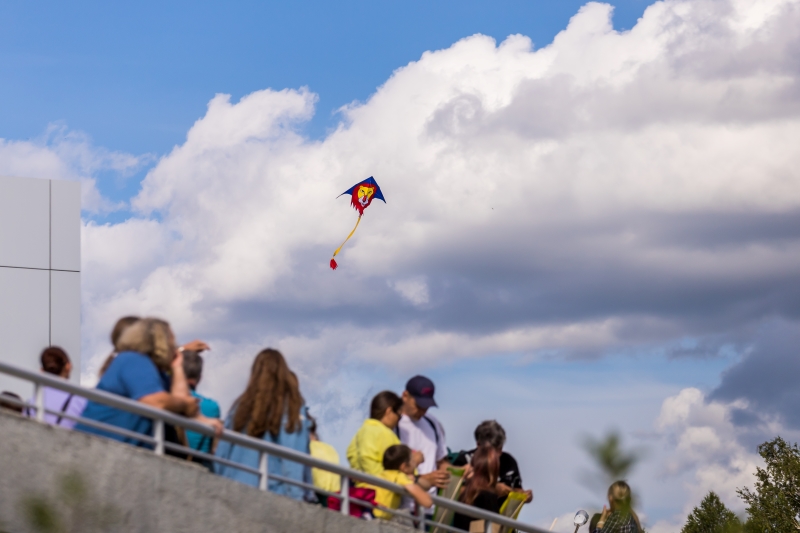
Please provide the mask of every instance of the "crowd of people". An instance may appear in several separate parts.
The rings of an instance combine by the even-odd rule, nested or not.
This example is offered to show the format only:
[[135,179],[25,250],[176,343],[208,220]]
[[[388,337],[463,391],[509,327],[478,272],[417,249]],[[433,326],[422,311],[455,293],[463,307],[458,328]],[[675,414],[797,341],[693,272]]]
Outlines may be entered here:
[[[224,420],[217,402],[195,391],[202,378],[204,342],[198,340],[179,347],[169,323],[159,319],[128,316],[118,320],[111,334],[113,350],[99,371],[100,378],[96,388],[195,420],[212,428],[216,438],[165,424],[164,440],[184,447],[167,446],[166,453],[197,463],[217,474],[253,486],[259,486],[260,475],[233,467],[232,462],[258,471],[260,455],[256,450],[217,438],[225,429],[283,446],[331,463],[340,463],[336,449],[320,440],[316,420],[309,414],[297,377],[279,351],[267,347],[256,355],[245,390],[237,397]],[[429,410],[436,406],[434,382],[421,375],[410,378],[401,394],[386,390],[372,397],[369,415],[353,437],[345,454],[351,468],[404,487],[404,495],[356,480],[349,489],[351,497],[378,505],[375,510],[352,504],[351,515],[411,523],[419,511],[432,520],[434,511],[431,496],[450,485],[452,475],[463,481],[455,496],[462,503],[498,514],[510,495],[527,504],[534,498],[531,489],[526,490],[515,458],[505,450],[506,432],[495,420],[482,421],[474,431],[475,449],[450,453],[443,424]],[[137,446],[152,447],[152,440],[139,437],[153,435],[152,419],[45,386],[43,395],[45,409],[59,414],[46,414],[46,423],[109,438]],[[270,453],[268,490],[289,497],[338,509],[339,499],[331,495],[343,490],[339,476],[322,469],[313,469]],[[642,528],[631,506],[630,487],[622,480],[610,486],[607,506],[590,523],[591,533],[637,533]],[[41,370],[68,380],[72,366],[67,352],[53,345],[41,353]],[[23,407],[8,393],[0,394],[0,407],[12,408],[24,416],[35,416],[35,408]],[[453,527],[469,531],[473,517],[456,513],[452,519]],[[104,424],[125,430],[120,433],[108,431]],[[316,487],[313,491],[289,481]],[[225,458],[225,464],[212,459]]]

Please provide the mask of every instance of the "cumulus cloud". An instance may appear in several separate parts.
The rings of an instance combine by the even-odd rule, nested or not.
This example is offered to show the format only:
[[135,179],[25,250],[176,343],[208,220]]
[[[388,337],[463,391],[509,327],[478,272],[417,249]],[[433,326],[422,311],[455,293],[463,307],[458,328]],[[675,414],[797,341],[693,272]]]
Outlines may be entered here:
[[139,169],[151,159],[149,155],[137,156],[121,152],[110,151],[101,147],[94,146],[88,136],[82,132],[72,131],[62,124],[51,124],[40,137],[25,141],[0,139],[0,175],[11,176],[82,181],[82,210],[92,214],[104,214],[119,209],[121,205],[110,201],[101,194],[97,187],[96,175],[100,172],[111,172],[119,176],[127,176]]
[[[592,355],[695,338],[710,353],[743,341],[735,335],[770,314],[797,317],[800,197],[796,143],[800,130],[797,48],[800,5],[796,0],[668,0],[651,5],[630,32],[613,30],[610,5],[589,2],[548,46],[535,50],[528,38],[514,34],[499,44],[482,35],[471,36],[398,69],[368,101],[342,108],[343,123],[322,141],[309,141],[297,132],[313,113],[316,96],[308,90],[256,91],[237,102],[218,94],[179,145],[150,171],[132,205],[141,218],[110,226],[86,225],[84,255],[90,273],[113,272],[116,282],[92,293],[87,347],[92,356],[104,351],[96,343],[120,311],[166,313],[186,335],[202,334],[243,343],[305,338],[323,359],[354,356],[353,338],[370,339],[369,358],[389,361],[484,355],[499,352]],[[337,194],[357,180],[374,174],[389,202],[373,205],[342,255],[338,272],[327,270],[329,255],[353,224],[355,214]],[[149,240],[148,257],[124,263],[108,254],[121,234]]]
[[665,399],[655,424],[657,433],[662,445],[660,465],[662,480],[677,479],[682,481],[684,491],[682,511],[670,519],[660,519],[651,530],[658,532],[678,531],[685,522],[686,517],[709,491],[715,491],[728,507],[738,514],[743,515],[746,507],[735,490],[745,487],[753,488],[756,467],[763,467],[763,461],[757,453],[757,445],[780,435],[791,441],[797,440],[799,432],[783,425],[777,417],[762,417],[757,427],[739,423],[740,414],[757,407],[743,396],[725,402],[718,393],[721,388],[708,396],[697,388],[687,388]]

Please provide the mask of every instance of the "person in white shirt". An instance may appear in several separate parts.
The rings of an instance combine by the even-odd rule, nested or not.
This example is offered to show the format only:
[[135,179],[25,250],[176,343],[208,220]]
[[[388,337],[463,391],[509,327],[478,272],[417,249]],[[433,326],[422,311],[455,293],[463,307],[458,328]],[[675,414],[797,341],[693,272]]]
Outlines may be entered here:
[[[449,474],[446,469],[449,464],[446,459],[448,453],[447,449],[444,429],[438,420],[427,412],[429,408],[437,406],[434,397],[435,388],[433,383],[430,379],[419,375],[411,378],[406,385],[406,389],[402,395],[403,404],[402,415],[397,428],[398,435],[401,442],[412,449],[420,463],[418,467],[419,478],[427,482],[432,486],[430,490],[431,494],[436,494],[437,487],[445,487],[449,481]],[[425,514],[429,514],[431,510],[427,509]]]

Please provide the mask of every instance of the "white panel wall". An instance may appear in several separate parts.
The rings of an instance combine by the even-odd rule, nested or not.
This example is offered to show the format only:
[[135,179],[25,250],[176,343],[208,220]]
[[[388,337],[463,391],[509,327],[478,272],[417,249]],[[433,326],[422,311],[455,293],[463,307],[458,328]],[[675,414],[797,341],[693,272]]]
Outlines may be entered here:
[[49,195],[50,181],[19,178],[0,178],[0,266],[8,266],[49,269],[49,228],[50,224],[49,207]]
[[[74,182],[0,177],[0,341],[0,360],[25,368],[38,370],[41,350],[49,345],[58,345],[66,350],[73,362],[73,380],[77,382],[80,374],[80,183]],[[30,395],[29,387],[0,375],[0,390],[10,390],[26,398]]]
[[80,271],[80,215],[81,209],[80,186],[78,182],[62,181],[51,181],[51,187],[50,210],[51,214],[50,263],[50,268],[55,270]]

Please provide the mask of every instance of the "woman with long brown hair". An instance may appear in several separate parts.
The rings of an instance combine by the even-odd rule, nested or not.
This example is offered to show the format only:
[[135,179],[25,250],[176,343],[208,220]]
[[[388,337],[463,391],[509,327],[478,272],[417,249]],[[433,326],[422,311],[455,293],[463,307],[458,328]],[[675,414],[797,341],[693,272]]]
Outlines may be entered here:
[[[484,444],[477,448],[471,459],[469,477],[465,482],[459,501],[466,504],[495,513],[499,512],[500,504],[496,489],[499,475],[499,452],[492,446]],[[456,512],[453,522],[453,526],[467,531],[471,528],[469,523],[476,519]]]
[[[255,359],[248,384],[244,392],[235,402],[225,422],[225,427],[255,438],[261,439],[305,453],[309,454],[309,431],[310,423],[296,376],[289,368],[283,356],[279,351],[268,348],[260,352]],[[301,464],[269,455],[268,473],[302,482],[311,483],[310,469]],[[216,451],[216,455],[253,468],[259,468],[259,453],[254,450],[222,441]],[[259,476],[231,467],[215,463],[215,472],[226,477],[254,486],[259,485]],[[306,489],[270,478],[268,486],[271,491],[301,500],[306,494]]]

